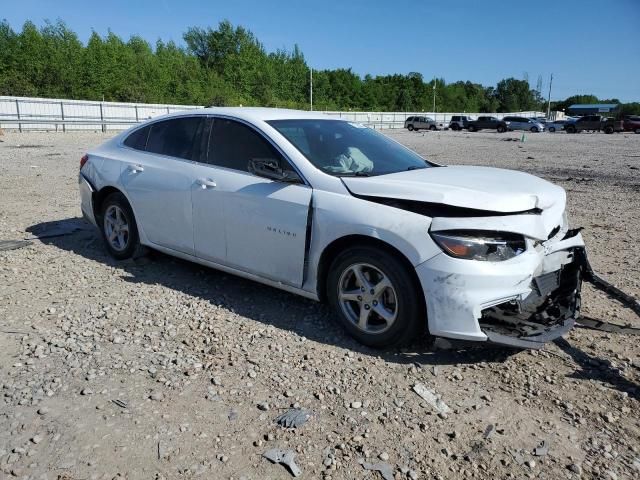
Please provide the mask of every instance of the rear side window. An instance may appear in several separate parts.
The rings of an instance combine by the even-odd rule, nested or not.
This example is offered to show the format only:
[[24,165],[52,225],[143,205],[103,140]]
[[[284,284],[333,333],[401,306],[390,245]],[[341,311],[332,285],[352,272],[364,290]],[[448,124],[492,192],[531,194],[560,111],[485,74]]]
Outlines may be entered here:
[[199,116],[195,117],[183,117],[163,121],[152,124],[147,143],[146,150],[149,152],[186,159],[192,159],[194,143],[196,136],[202,117]]
[[147,126],[136,130],[132,133],[125,139],[124,144],[128,147],[138,150],[145,150],[150,129],[150,126]]
[[211,133],[208,154],[208,163],[218,166],[245,172],[249,172],[249,162],[253,159],[273,159],[283,163],[282,157],[271,144],[251,128],[239,122],[226,119],[216,118]]

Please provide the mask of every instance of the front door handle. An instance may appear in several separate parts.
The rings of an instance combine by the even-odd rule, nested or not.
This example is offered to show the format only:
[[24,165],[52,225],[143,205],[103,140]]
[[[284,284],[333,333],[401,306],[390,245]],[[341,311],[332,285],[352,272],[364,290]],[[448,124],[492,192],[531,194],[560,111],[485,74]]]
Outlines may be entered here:
[[141,165],[138,164],[134,165],[129,165],[128,169],[133,173],[138,173],[144,171],[144,167]]
[[201,178],[196,180],[196,183],[202,187],[204,189],[210,188],[214,188],[217,186],[215,182],[209,178],[205,179]]

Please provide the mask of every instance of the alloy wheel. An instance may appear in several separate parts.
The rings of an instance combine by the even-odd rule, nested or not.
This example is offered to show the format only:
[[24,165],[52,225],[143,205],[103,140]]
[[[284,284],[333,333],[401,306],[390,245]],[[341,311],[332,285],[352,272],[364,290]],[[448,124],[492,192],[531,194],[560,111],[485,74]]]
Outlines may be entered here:
[[387,331],[394,323],[398,314],[398,301],[395,289],[389,278],[379,269],[369,264],[357,263],[350,266],[343,271],[338,283],[338,299],[341,310],[351,323],[363,332],[377,334]]
[[127,248],[129,240],[129,232],[130,230],[129,223],[125,214],[119,206],[115,205],[110,205],[105,212],[104,223],[104,230],[106,238],[112,248],[119,252],[123,251]]

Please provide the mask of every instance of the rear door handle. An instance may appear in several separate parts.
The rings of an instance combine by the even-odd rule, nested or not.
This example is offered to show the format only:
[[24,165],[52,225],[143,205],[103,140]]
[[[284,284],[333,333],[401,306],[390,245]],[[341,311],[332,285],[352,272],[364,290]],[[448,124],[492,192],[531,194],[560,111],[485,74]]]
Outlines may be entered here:
[[137,165],[129,165],[128,169],[133,173],[138,173],[144,171],[144,167],[141,165],[135,164]]
[[214,188],[218,185],[213,181],[214,180],[201,178],[196,180],[196,183],[202,187],[204,189],[210,188]]

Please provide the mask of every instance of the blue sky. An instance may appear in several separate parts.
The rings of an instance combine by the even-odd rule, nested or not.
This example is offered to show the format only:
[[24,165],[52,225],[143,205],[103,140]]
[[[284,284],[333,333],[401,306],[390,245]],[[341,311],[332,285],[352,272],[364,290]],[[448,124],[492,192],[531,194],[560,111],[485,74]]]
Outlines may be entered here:
[[0,0],[0,18],[6,18],[15,30],[28,19],[41,26],[45,19],[63,19],[85,42],[93,29],[104,35],[109,29],[125,38],[137,33],[153,43],[159,38],[182,43],[182,33],[190,26],[216,26],[223,18],[251,29],[268,50],[291,48],[297,43],[314,69],[351,67],[355,72],[377,74],[420,72],[427,79],[444,77],[447,82],[469,80],[491,86],[505,77],[524,78],[526,72],[533,87],[539,75],[543,75],[545,95],[550,72],[554,74],[552,99],[562,99],[570,95],[592,93],[602,98],[616,97],[623,101],[640,101],[640,0],[539,0],[535,1],[413,0],[323,0],[317,3],[300,0],[137,0],[76,1],[66,0]]

